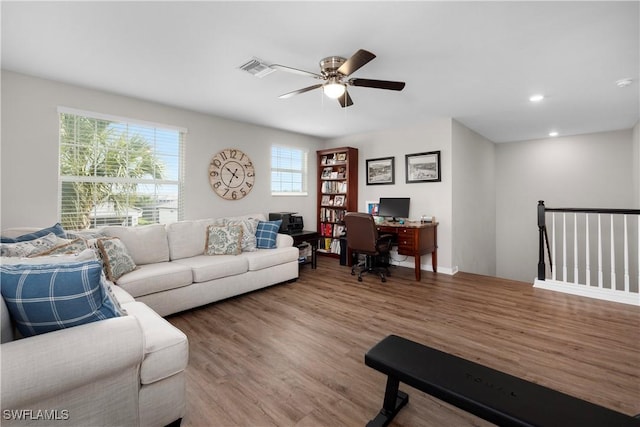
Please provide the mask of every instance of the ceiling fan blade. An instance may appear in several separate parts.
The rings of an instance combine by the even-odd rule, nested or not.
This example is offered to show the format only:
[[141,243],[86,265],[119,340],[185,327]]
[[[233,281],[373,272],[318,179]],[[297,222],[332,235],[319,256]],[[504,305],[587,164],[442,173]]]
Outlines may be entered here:
[[337,72],[342,74],[348,76],[369,62],[377,56],[372,53],[362,49],[360,49],[353,55],[343,64],[338,68]]
[[344,108],[353,105],[353,102],[350,96],[346,90],[345,89],[345,93],[337,99],[343,109]]
[[319,88],[323,86],[323,84],[317,84],[311,86],[294,91],[284,94],[279,96],[279,98],[284,99],[289,98],[295,95],[303,93]]
[[355,86],[367,87],[374,88],[391,90],[400,91],[405,87],[405,82],[394,81],[378,80],[355,78],[349,80],[348,84]]
[[282,65],[277,64],[273,64],[269,67],[279,70],[308,77],[325,80],[325,77],[319,74],[314,73]]

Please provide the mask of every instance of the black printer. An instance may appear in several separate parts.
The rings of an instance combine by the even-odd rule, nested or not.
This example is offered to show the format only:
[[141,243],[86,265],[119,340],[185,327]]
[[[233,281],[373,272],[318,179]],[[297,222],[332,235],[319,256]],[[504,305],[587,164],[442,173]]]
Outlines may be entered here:
[[294,216],[295,212],[277,212],[273,213],[269,213],[269,221],[283,220],[282,221],[279,232],[285,234],[289,234],[294,233],[298,231],[302,231],[304,226],[302,216],[295,215]]

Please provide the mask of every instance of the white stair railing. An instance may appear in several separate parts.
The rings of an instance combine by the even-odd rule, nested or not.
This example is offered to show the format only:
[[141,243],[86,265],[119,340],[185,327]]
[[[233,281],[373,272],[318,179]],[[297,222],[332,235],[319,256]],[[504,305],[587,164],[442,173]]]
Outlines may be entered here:
[[[539,248],[538,276],[533,286],[557,291],[630,304],[640,305],[640,210],[634,209],[555,208],[547,208],[541,200],[538,205]],[[549,262],[550,278],[547,278],[547,259]],[[551,226],[548,231],[546,226],[548,221]],[[594,261],[597,265],[595,271],[593,267]],[[556,216],[560,225],[556,226]],[[573,257],[567,257],[572,251]]]

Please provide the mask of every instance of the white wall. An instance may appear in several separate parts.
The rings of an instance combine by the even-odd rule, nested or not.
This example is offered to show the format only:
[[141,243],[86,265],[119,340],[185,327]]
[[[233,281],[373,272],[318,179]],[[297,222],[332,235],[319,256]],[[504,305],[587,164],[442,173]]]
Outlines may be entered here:
[[638,121],[633,129],[633,161],[634,163],[633,172],[634,170],[633,177],[632,187],[634,188],[635,202],[635,208],[640,209],[640,121]]
[[634,171],[632,129],[618,131],[548,139],[500,144],[496,144],[496,244],[497,276],[528,282],[532,282],[537,272],[538,248],[538,237],[536,208],[538,200],[544,200],[546,206],[554,208],[569,207],[592,208],[629,208],[634,204],[633,183]]
[[453,175],[452,180],[453,265],[462,271],[494,276],[496,272],[496,217],[495,144],[454,120],[452,128]]
[[[531,282],[537,270],[537,245],[536,204],[541,198],[550,207],[606,207],[619,208],[640,207],[640,123],[631,130],[495,145],[449,118],[435,120],[408,128],[356,135],[324,141],[308,136],[252,125],[127,97],[31,77],[2,70],[2,90],[0,170],[0,224],[2,228],[27,225],[48,226],[58,221],[57,203],[58,105],[187,128],[185,211],[187,219],[257,212],[294,211],[304,215],[306,229],[316,229],[316,150],[329,147],[352,146],[359,149],[359,203],[362,211],[366,202],[384,196],[406,196],[412,199],[410,216],[416,220],[423,214],[435,216],[438,221],[439,269],[444,272],[467,271]],[[213,154],[225,147],[238,147],[250,155],[257,167],[256,186],[249,196],[236,202],[222,200],[211,191],[207,178],[208,162]],[[309,197],[271,197],[269,193],[269,150],[272,143],[286,144],[309,149]],[[442,182],[405,184],[405,154],[436,150],[442,151]],[[395,185],[366,185],[365,171],[366,159],[395,156]],[[425,255],[422,268],[429,269],[431,260]],[[413,266],[413,259],[408,259],[404,265]]]
[[[282,144],[309,149],[310,176],[315,177],[315,151],[322,146],[322,140],[313,137],[247,124],[136,99],[27,76],[3,70],[2,77],[1,216],[2,228],[18,226],[48,226],[58,221],[57,199],[58,195],[58,105],[66,107],[187,128],[185,191],[185,218],[191,219],[259,212],[284,211],[299,212],[305,219],[305,228],[316,229],[315,208],[316,179],[310,179],[308,197],[271,197],[270,192],[270,148],[272,144]],[[226,201],[217,196],[210,188],[208,178],[208,163],[215,152],[228,147],[240,148],[250,157],[256,166],[256,185],[248,196],[238,201]]]
[[[336,138],[326,142],[328,147],[350,146],[359,149],[359,189],[358,196],[360,211],[366,211],[366,201],[376,201],[381,197],[411,197],[410,219],[418,220],[423,215],[435,216],[438,223],[438,271],[449,273],[455,272],[452,260],[452,161],[451,135],[452,119],[442,118],[408,128],[382,131]],[[407,184],[405,178],[405,154],[435,151],[441,151],[441,182]],[[395,156],[395,185],[366,185],[366,160],[375,158]],[[414,258],[394,255],[394,258],[402,260],[401,265],[413,267]],[[431,270],[431,255],[421,257],[423,269]]]

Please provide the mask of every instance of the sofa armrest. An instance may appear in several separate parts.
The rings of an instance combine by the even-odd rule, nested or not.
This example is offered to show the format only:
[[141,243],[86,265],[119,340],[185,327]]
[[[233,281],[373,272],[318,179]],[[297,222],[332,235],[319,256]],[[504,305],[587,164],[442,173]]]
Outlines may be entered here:
[[44,399],[95,381],[100,378],[122,372],[126,368],[141,364],[143,357],[144,341],[142,329],[134,316],[124,316],[91,323],[6,343],[0,346],[1,368],[1,396],[2,408],[18,408]]
[[279,248],[285,247],[289,247],[293,246],[294,239],[293,241],[293,239],[290,235],[278,233],[276,239],[276,247]]

